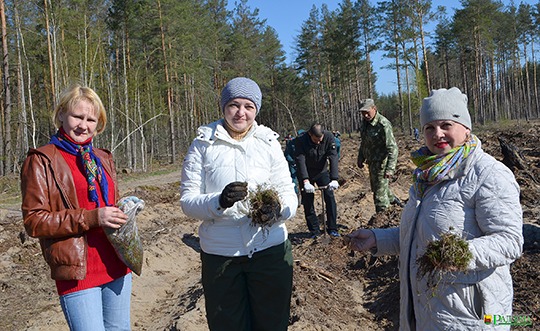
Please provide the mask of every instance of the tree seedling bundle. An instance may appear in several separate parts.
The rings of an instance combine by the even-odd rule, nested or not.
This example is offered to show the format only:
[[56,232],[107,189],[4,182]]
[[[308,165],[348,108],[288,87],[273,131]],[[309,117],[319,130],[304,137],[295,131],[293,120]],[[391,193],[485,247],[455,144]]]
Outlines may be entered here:
[[256,191],[251,191],[248,197],[250,204],[250,211],[249,216],[251,219],[252,226],[261,226],[262,228],[266,228],[270,227],[278,221],[280,215],[281,207],[277,191],[273,187],[266,185],[258,185]]
[[445,274],[446,273],[467,271],[468,266],[473,256],[469,249],[468,242],[456,234],[449,232],[440,234],[440,239],[429,242],[425,252],[421,257],[416,260],[418,267],[417,280],[419,281],[427,275],[427,285],[434,291],[440,278],[436,279],[436,275],[443,276],[439,273]]

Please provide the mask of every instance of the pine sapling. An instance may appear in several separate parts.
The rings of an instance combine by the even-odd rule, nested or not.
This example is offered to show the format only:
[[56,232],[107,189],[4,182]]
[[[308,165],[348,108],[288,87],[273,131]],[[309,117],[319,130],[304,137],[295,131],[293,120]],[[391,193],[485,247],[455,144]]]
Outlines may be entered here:
[[419,281],[427,275],[427,284],[433,293],[440,278],[436,279],[435,276],[440,273],[444,274],[446,273],[467,271],[468,265],[472,258],[472,253],[470,252],[468,242],[456,234],[449,232],[440,234],[440,239],[429,242],[425,252],[421,257],[416,260],[418,267],[417,280]]
[[252,219],[251,222],[253,226],[259,226],[266,228],[270,227],[278,221],[280,215],[281,207],[277,191],[271,186],[261,184],[257,186],[256,190],[250,192],[249,196],[250,208],[249,217]]

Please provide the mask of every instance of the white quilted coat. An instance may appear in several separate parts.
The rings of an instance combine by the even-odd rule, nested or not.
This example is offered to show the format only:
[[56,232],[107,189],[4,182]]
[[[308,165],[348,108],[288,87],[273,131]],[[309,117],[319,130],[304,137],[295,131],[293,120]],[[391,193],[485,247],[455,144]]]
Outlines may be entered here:
[[[287,229],[284,221],[294,217],[298,206],[298,202],[291,176],[276,133],[270,129],[255,122],[246,136],[239,141],[232,139],[224,127],[224,119],[201,127],[197,130],[197,136],[192,143],[183,164],[181,187],[181,205],[184,213],[188,216],[203,221],[199,229],[200,242],[201,248],[205,253],[226,256],[249,256],[258,251],[283,243],[287,238]],[[278,192],[282,208],[279,222],[266,229],[252,226],[248,217],[249,205],[247,199],[236,203],[231,207],[224,210],[219,204],[219,196],[226,185],[236,181],[248,182],[248,190],[255,190],[259,184],[271,184]]]
[[[402,214],[400,227],[374,230],[377,241],[377,255],[399,255],[400,294],[401,305],[400,330],[508,330],[510,326],[485,325],[483,315],[512,315],[513,293],[510,264],[521,256],[523,243],[522,228],[522,211],[519,198],[520,191],[512,172],[504,165],[481,150],[480,141],[478,147],[459,168],[453,171],[442,181],[427,189],[421,200],[412,186],[409,192],[410,198]],[[457,272],[442,276],[434,295],[427,286],[425,277],[418,281],[416,259],[424,253],[428,242],[438,239],[440,233],[451,232],[459,234],[468,241],[473,258],[469,266],[470,272]]]

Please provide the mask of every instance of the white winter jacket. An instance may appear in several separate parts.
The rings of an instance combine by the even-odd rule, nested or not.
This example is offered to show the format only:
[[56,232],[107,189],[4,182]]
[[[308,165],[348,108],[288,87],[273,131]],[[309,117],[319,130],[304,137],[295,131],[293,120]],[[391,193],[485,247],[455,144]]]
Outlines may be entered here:
[[[203,221],[199,229],[201,249],[206,253],[224,256],[250,256],[254,253],[282,243],[287,239],[287,229],[284,221],[293,217],[296,213],[298,202],[287,163],[278,140],[278,134],[266,127],[255,122],[245,137],[238,141],[231,138],[224,126],[224,118],[208,125],[201,126],[197,132],[197,136],[192,143],[183,164],[181,187],[181,206],[186,215]],[[281,207],[280,221],[269,228],[264,229],[252,226],[248,217],[249,209],[248,199],[237,202],[230,208],[224,209],[219,205],[219,196],[226,185],[236,181],[248,182],[248,190],[255,190],[259,184],[270,184],[278,191]]]
[[[399,255],[400,295],[401,305],[400,330],[508,330],[509,326],[496,326],[484,324],[484,315],[499,315],[508,316],[512,314],[513,293],[510,264],[521,256],[523,243],[522,228],[522,211],[519,198],[520,191],[513,174],[507,167],[483,151],[479,140],[477,148],[460,167],[451,172],[440,182],[427,188],[423,198],[418,197],[413,186],[409,192],[410,198],[402,214],[400,227],[374,230],[377,242],[377,255]],[[438,239],[440,234],[447,232],[457,233],[467,240],[473,256],[468,272],[458,272],[442,275],[434,296],[427,286],[425,278],[417,280],[417,260],[425,251],[428,242]]]

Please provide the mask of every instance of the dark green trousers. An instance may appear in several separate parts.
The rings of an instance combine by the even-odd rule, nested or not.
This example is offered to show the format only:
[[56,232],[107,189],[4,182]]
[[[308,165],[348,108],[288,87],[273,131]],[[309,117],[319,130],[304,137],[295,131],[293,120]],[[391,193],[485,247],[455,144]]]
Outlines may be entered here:
[[389,179],[384,178],[386,168],[387,158],[382,161],[372,161],[368,163],[369,172],[371,188],[372,189],[374,202],[377,212],[387,209],[394,200],[395,196],[389,187]]
[[290,303],[292,288],[293,264],[291,244],[287,239],[284,243],[256,253],[250,259],[246,256],[238,257],[230,257],[208,254],[201,251],[202,269],[202,283],[204,291],[208,324],[211,331],[220,331],[224,330],[237,331],[266,330],[272,331],[287,330],[289,321]]

